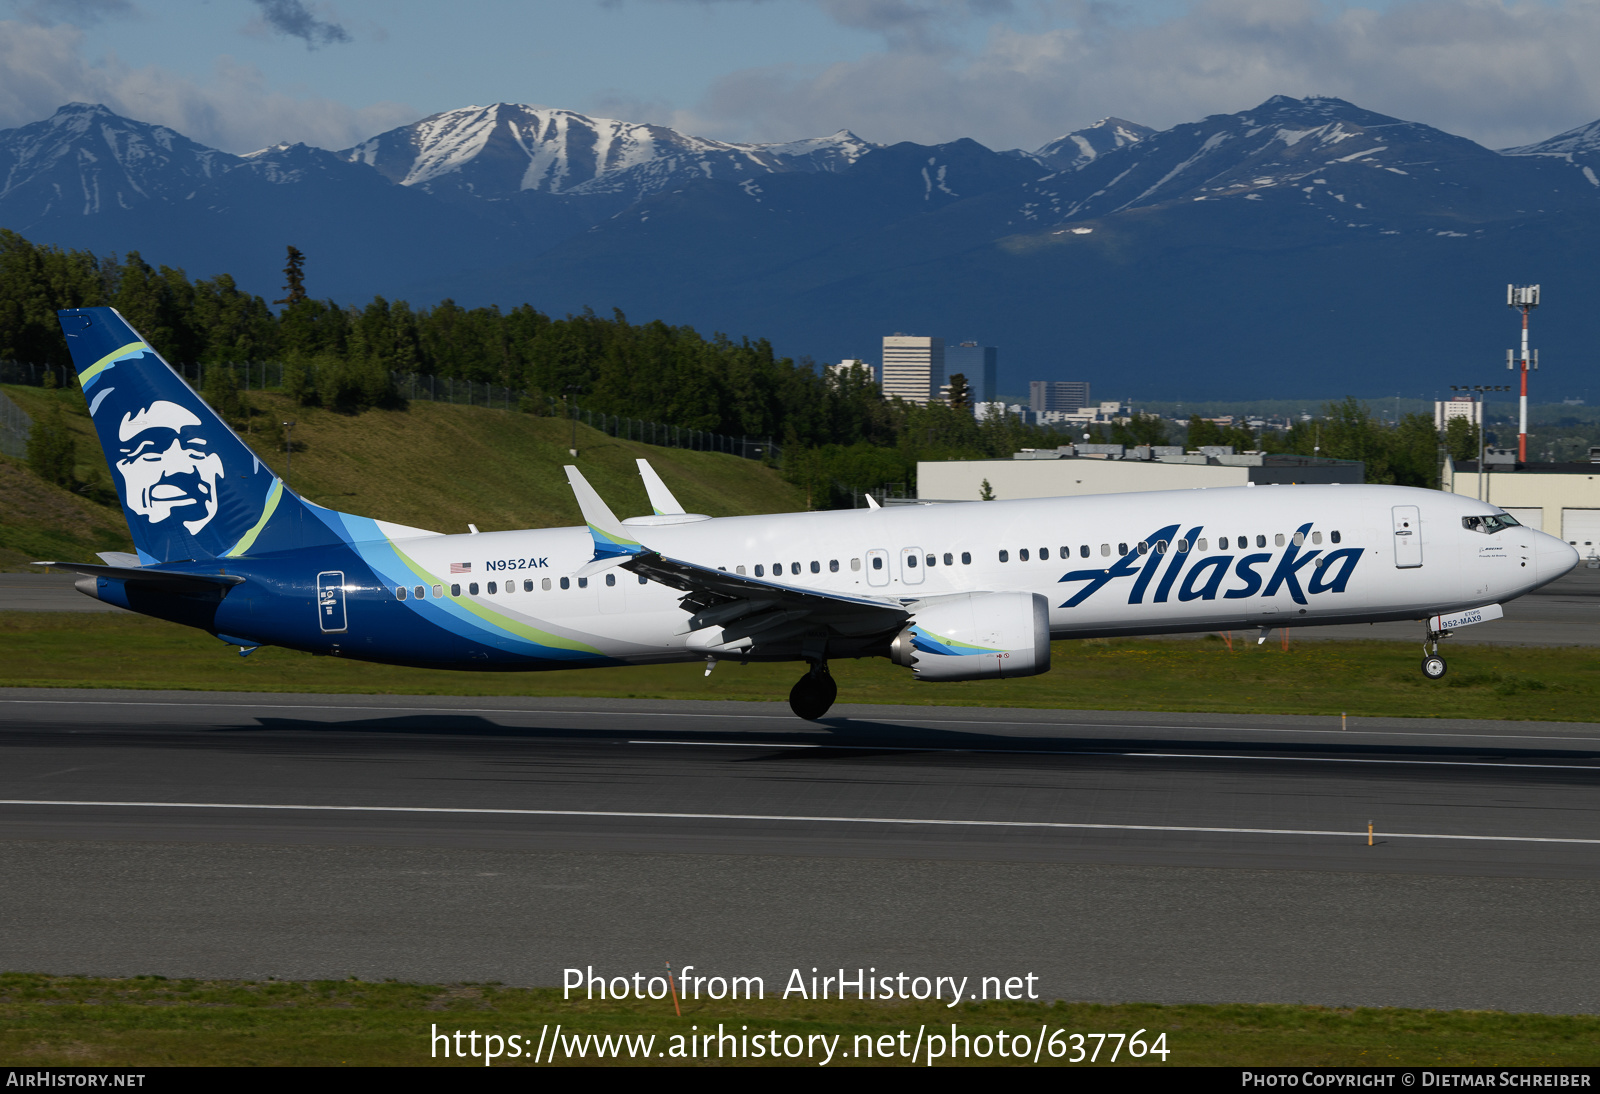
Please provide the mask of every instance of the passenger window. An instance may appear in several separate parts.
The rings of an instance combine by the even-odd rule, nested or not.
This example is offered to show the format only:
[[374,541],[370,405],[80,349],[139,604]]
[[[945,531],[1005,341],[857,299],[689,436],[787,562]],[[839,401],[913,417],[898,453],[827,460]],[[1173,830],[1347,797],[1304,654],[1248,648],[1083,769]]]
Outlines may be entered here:
[[1176,545],[1178,553],[1187,553],[1190,548],[1189,542],[1185,539],[1179,539]]
[[930,567],[935,566],[937,562],[937,557],[933,553],[926,556],[925,561],[926,565]]
[[948,567],[954,564],[954,557],[952,553],[946,552],[943,557],[943,564]]
[[1139,554],[1143,555],[1149,553],[1150,546],[1147,541],[1140,541],[1137,545],[1137,549]]
[[565,590],[570,589],[570,579],[567,577],[563,577],[559,579],[560,589]]
[[497,582],[487,582],[487,594],[493,594],[497,592]]
[[1109,557],[1110,553],[1110,544],[1102,544],[1100,551],[1102,557]]
[[1323,537],[1321,531],[1314,531],[1312,534],[1312,540],[1313,544],[1321,544]]
[[461,594],[461,586],[458,584],[451,584],[451,597],[459,597]]
[[1156,550],[1158,554],[1165,554],[1168,550],[1168,541],[1164,540],[1159,540],[1156,544]]
[[765,576],[765,569],[763,564],[755,564],[754,569],[754,576],[759,577]]
[[793,562],[791,565],[791,574],[798,575],[801,573],[802,568],[800,562]]
[[872,568],[875,570],[879,570],[883,569],[883,561],[882,557],[872,557]]
[[852,572],[860,572],[861,567],[859,558],[851,558],[851,568]]
[[837,559],[829,560],[829,571],[836,574],[840,569],[840,565]]
[[606,577],[606,585],[613,588],[616,584],[616,575],[613,573],[609,573],[605,575]]
[[1330,541],[1334,544],[1339,544],[1341,541],[1341,532],[1335,530],[1330,533]]
[[1124,542],[1118,542],[1118,555],[1125,556],[1129,554],[1128,544]]
[[1079,551],[1081,557],[1088,558],[1091,554],[1091,550],[1089,545],[1081,545]]
[[1030,555],[1029,550],[1024,548],[1025,549],[1019,549],[1018,556],[1020,561],[1029,561]]
[[783,565],[781,562],[772,565],[772,575],[775,577],[783,575]]
[[918,564],[917,556],[913,555],[906,556],[905,563],[908,568],[916,568]]
[[1295,546],[1302,546],[1305,541],[1305,537],[1303,533],[1298,531],[1292,535],[1292,541]]
[[406,587],[397,586],[395,589],[396,598],[400,601],[405,601],[408,595]]
[[532,592],[534,588],[534,584],[532,579],[524,579],[523,586],[523,592]]
[[641,574],[637,575],[639,584],[644,585],[648,583],[647,575]]
[[544,578],[541,582],[541,589],[544,591],[551,591],[551,578]]
[[1039,550],[1038,557],[1040,561],[1046,561],[1050,558],[1049,547],[1041,547]]
[[961,554],[961,561],[963,565],[971,565],[971,555],[968,551]]
[[433,596],[436,598],[442,598],[443,594],[443,586],[437,584],[433,586]]
[[479,595],[479,584],[475,583],[469,583],[469,595]]
[[578,580],[578,588],[583,589],[588,587],[588,577],[580,577]]
[[814,560],[810,562],[810,571],[815,574],[821,572],[820,562]]
[[413,594],[416,599],[425,599],[426,595],[426,586],[420,586],[415,587]]
[[1200,552],[1206,552],[1208,549],[1208,542],[1206,538],[1199,538],[1197,547]]
[[746,574],[746,567],[743,565],[739,565],[735,567],[735,571],[737,574],[742,576]]
[[1009,552],[1003,549],[998,552],[998,558],[1001,563],[1005,563],[1009,561]]
[[1274,540],[1275,546],[1281,547],[1285,545],[1285,536],[1281,533],[1275,535]]
[[1263,549],[1266,545],[1266,539],[1265,535],[1260,535],[1258,534],[1256,538],[1256,546]]

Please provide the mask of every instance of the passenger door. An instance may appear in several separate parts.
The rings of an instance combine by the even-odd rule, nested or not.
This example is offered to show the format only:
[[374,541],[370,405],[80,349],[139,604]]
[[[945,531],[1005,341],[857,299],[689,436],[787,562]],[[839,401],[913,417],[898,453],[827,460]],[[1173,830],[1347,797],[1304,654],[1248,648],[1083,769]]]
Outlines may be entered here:
[[923,569],[920,547],[901,548],[900,557],[900,572],[901,580],[907,584],[921,584],[923,580]]
[[1394,506],[1392,510],[1392,515],[1395,564],[1396,568],[1416,568],[1423,566],[1423,551],[1420,533],[1420,512],[1418,506]]

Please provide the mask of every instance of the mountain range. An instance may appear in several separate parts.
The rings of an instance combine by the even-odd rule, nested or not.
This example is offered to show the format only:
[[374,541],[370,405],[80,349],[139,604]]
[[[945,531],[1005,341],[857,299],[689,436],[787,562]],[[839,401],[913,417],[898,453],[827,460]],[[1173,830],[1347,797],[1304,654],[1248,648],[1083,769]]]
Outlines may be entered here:
[[1586,390],[1600,314],[1580,304],[1600,290],[1600,121],[1531,145],[1499,150],[1331,97],[1275,97],[1252,109],[1157,130],[1112,117],[1031,150],[994,151],[976,142],[872,144],[849,132],[777,144],[737,144],[563,110],[504,103],[443,112],[335,152],[289,143],[235,156],[93,104],[69,103],[48,119],[0,132],[0,224],[40,243],[128,252],[205,277],[226,271],[268,300],[278,295],[285,244],[307,253],[307,289],[349,304],[380,294],[425,305],[449,297],[466,306],[527,303],[556,314],[588,307],[738,336],[770,337],[781,354],[877,359],[879,337],[899,330],[999,346],[1003,389],[1017,392],[1031,379],[1088,379],[1102,397],[1221,399],[1434,394],[1449,384],[1501,382],[1515,323],[1502,304],[1506,282],[1543,282],[1547,308],[1534,319],[1548,398]]

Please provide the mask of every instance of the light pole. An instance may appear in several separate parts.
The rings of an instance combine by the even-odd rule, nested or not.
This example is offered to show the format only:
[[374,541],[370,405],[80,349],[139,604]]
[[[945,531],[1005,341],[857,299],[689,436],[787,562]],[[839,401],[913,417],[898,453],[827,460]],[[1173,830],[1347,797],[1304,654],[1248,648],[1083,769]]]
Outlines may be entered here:
[[1520,359],[1514,357],[1516,350],[1507,350],[1507,369],[1519,369],[1520,375],[1519,438],[1518,455],[1519,464],[1527,461],[1527,432],[1528,376],[1530,368],[1537,369],[1537,351],[1533,352],[1530,362],[1529,337],[1529,313],[1540,304],[1540,285],[1525,286],[1507,285],[1507,305],[1521,311],[1522,326]]
[[1506,392],[1512,390],[1510,385],[1451,385],[1451,390],[1474,393],[1476,423],[1479,434],[1477,470],[1477,500],[1484,500],[1484,486],[1486,435],[1484,407],[1484,393],[1492,391]]
[[286,459],[284,480],[287,485],[292,464],[292,430],[297,423],[293,420],[282,422],[285,432]]

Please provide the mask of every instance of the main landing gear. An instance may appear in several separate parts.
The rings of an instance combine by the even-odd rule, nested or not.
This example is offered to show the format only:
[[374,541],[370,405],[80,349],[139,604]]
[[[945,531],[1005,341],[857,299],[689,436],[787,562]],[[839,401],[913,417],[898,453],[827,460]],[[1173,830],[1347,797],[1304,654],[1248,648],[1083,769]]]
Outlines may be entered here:
[[1446,673],[1448,667],[1444,658],[1438,654],[1439,641],[1450,636],[1450,631],[1434,632],[1429,625],[1423,644],[1425,656],[1422,662],[1422,673],[1431,680],[1441,679]]
[[810,669],[791,689],[789,700],[792,711],[800,718],[813,721],[821,718],[832,706],[837,696],[837,685],[829,672],[825,660],[812,661]]

